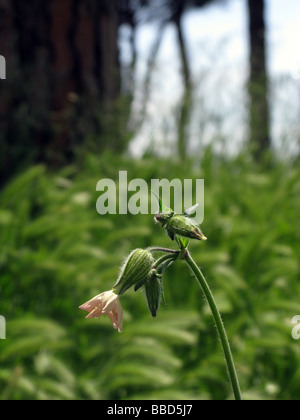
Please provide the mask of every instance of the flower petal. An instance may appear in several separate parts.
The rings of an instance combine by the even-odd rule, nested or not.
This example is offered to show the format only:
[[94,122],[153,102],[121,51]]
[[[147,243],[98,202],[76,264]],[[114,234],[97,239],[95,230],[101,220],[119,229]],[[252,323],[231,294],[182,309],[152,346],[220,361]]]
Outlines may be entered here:
[[103,315],[107,314],[111,321],[114,328],[121,332],[122,328],[123,318],[123,310],[119,300],[119,296],[111,290],[102,293],[96,296],[79,307],[81,309],[88,311],[89,313],[86,317],[87,319],[92,318],[97,318]]
[[79,306],[80,309],[85,310],[89,312],[95,308],[101,305],[101,309],[102,311],[103,301],[103,293],[101,293],[90,300],[84,303],[83,305]]
[[109,295],[108,297],[105,303],[104,302],[103,311],[105,313],[107,313],[114,309],[118,303],[119,302],[118,295],[117,295],[113,293],[110,297]]
[[102,312],[100,308],[96,308],[92,310],[86,317],[86,319],[93,318],[97,318],[101,316],[102,314]]

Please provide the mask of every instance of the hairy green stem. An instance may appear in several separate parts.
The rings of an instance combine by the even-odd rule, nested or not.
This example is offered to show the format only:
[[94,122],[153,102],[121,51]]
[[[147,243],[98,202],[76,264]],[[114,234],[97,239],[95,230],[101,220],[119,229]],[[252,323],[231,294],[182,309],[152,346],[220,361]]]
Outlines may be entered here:
[[179,256],[175,254],[167,254],[161,257],[157,260],[156,260],[154,265],[153,268],[157,268],[163,263],[167,261],[171,261],[171,260],[175,261],[175,259]]
[[209,305],[214,319],[221,342],[229,375],[234,395],[236,400],[241,400],[242,398],[239,384],[235,367],[230,346],[225,328],[219,311],[215,301],[214,297],[204,276],[200,269],[195,262],[191,256],[187,248],[185,251],[184,259],[196,277],[198,282],[201,287]]
[[151,252],[162,252],[175,254],[179,254],[180,252],[180,251],[172,249],[160,247],[150,247],[146,249]]

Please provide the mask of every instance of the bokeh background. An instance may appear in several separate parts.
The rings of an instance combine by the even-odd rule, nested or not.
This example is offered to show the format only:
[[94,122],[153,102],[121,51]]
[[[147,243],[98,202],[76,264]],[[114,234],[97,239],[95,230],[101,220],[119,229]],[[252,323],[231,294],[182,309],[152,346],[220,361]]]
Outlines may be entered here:
[[209,241],[192,243],[190,248],[213,290],[228,332],[244,398],[253,399],[298,399],[300,386],[300,341],[292,338],[292,318],[299,314],[300,186],[299,152],[300,140],[299,72],[300,62],[298,50],[300,7],[297,0],[46,0],[0,0],[0,54],[6,58],[6,80],[0,80],[0,314],[6,318],[6,340],[0,340],[0,399],[228,399],[232,396],[219,341],[206,303],[195,280],[180,261],[164,274],[165,299],[155,319],[150,316],[143,293],[130,291],[123,296],[124,328],[121,334],[112,329],[109,318],[86,320],[78,306],[95,295],[112,287],[124,259],[134,247],[175,246],[150,215],[99,215],[96,210],[98,179],[109,178],[118,181],[119,170],[128,170],[128,179],[143,178],[150,184],[152,178],[205,179],[205,215],[202,228]]

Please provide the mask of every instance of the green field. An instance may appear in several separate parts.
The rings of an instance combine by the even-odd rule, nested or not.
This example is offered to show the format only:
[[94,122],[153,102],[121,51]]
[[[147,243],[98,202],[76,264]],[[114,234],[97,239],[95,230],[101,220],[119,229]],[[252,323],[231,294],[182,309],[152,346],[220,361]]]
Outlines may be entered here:
[[132,248],[153,246],[176,247],[159,225],[154,223],[152,215],[99,215],[95,208],[99,194],[96,190],[97,181],[102,178],[117,179],[119,170],[128,170],[128,179],[141,178],[149,182],[154,178],[205,178],[205,215],[202,229],[209,240],[191,242],[190,250],[208,280],[222,315],[230,341],[244,399],[298,399],[300,386],[300,342],[292,338],[292,318],[300,313],[300,170],[297,164],[275,162],[265,171],[243,157],[223,159],[207,151],[201,161],[189,161],[184,164],[150,157],[135,161],[106,154],[100,157],[88,156],[82,162],[53,173],[43,166],[32,167],[9,182],[0,193],[0,314],[6,317],[6,340],[0,340],[0,399],[229,399],[232,395],[220,345],[208,306],[196,282],[181,260],[167,270],[164,277],[165,303],[161,304],[156,318],[151,317],[144,294],[130,290],[120,299],[125,313],[122,334],[115,331],[107,317],[87,320],[78,306],[100,292],[111,289],[117,278],[120,266]]

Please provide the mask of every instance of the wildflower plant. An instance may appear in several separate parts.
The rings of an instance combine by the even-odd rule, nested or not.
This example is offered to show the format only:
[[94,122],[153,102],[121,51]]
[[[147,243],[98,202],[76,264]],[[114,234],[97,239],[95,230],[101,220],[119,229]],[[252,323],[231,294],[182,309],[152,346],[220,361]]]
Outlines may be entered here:
[[[159,212],[155,216],[155,222],[160,224],[166,231],[171,240],[175,240],[178,246],[177,250],[159,247],[152,247],[145,249],[136,249],[131,252],[120,269],[120,274],[113,288],[96,296],[79,307],[89,312],[86,318],[97,318],[103,315],[108,315],[115,329],[122,332],[123,312],[119,297],[132,287],[136,291],[143,287],[146,296],[148,307],[154,318],[157,314],[160,304],[164,297],[163,290],[163,275],[167,268],[177,260],[184,260],[195,276],[205,296],[211,311],[221,343],[234,396],[236,400],[242,400],[241,393],[236,371],[228,338],[221,316],[210,288],[202,272],[193,259],[188,248],[190,238],[203,241],[207,239],[200,227],[191,216],[195,211],[197,204],[187,210],[182,214],[177,214],[171,209],[166,207],[158,196]],[[157,254],[164,254],[158,258]]]

